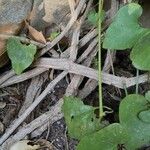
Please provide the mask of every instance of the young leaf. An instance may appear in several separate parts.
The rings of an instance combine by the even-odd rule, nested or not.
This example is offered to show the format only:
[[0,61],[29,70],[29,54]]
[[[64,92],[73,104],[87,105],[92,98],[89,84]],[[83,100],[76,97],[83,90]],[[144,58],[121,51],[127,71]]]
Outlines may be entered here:
[[65,119],[68,129],[69,134],[72,138],[81,139],[81,137],[82,137],[91,133],[101,128],[100,127],[99,120],[95,117],[94,110],[96,110],[92,107],[87,105],[84,105],[82,101],[80,99],[73,97],[69,96],[71,97],[66,97],[64,98],[63,111]]
[[57,31],[51,33],[49,38],[47,38],[51,41],[55,39],[60,33],[61,32],[55,32]]
[[[98,22],[98,16],[99,18],[98,13],[95,12],[97,11],[92,10],[94,11],[91,11],[88,15],[88,20],[91,24],[96,26]],[[105,16],[105,12],[103,9],[102,12],[100,16],[100,22],[102,22],[104,20]]]
[[130,55],[130,59],[131,59],[133,64],[137,69],[144,70],[150,70],[150,61],[149,63],[150,59],[150,41],[149,43],[150,39],[150,32],[146,33],[143,37],[142,35],[142,38],[140,38],[133,48]]
[[146,110],[139,113],[139,117],[143,122],[148,123],[150,124],[150,109],[148,110]]
[[135,3],[131,3],[121,8],[118,12],[113,22],[107,30],[106,33],[103,45],[103,48],[111,49],[122,50],[133,47],[133,46],[143,33],[144,33],[148,30],[143,28],[139,25],[138,20],[142,13],[142,7],[139,5]]
[[82,139],[81,140],[77,147],[77,150],[117,150],[119,145],[126,143],[126,141],[130,139],[125,131],[120,124],[116,123],[115,123],[103,128],[103,129],[88,136],[86,136]]
[[9,40],[8,38],[7,45],[7,52],[10,59],[11,59],[12,67],[14,70],[16,74],[20,74],[27,68],[31,65],[34,59],[34,55],[36,54],[36,46],[32,44],[28,45],[28,46],[21,43],[18,39],[14,38],[10,38]]
[[[139,113],[145,111],[143,110],[147,110],[146,115],[145,117],[144,116],[145,114],[142,114],[143,119],[144,118],[146,117],[150,117],[149,116],[147,101],[144,96],[133,94],[131,95],[129,95],[123,99],[120,105],[119,109],[119,113],[120,123],[127,131],[129,136],[131,137],[126,144],[126,148],[129,149],[134,150],[139,148],[143,146],[144,145],[149,144],[150,138],[150,122],[147,121],[147,122],[141,119],[141,116],[139,116]],[[150,120],[149,118],[146,119],[149,120]]]

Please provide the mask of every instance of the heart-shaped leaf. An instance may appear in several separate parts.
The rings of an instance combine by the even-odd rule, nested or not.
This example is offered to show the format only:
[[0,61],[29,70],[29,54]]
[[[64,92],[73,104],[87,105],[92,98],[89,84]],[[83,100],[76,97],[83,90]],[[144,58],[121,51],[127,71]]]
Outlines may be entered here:
[[[0,25],[0,34],[5,34],[14,35],[18,33],[21,28],[23,24],[22,23],[18,24],[13,24],[9,23],[11,24]],[[9,59],[6,52],[6,40],[5,40],[2,38],[0,38],[0,68],[7,64],[9,61]],[[1,17],[4,18],[0,15],[0,19],[1,21]],[[4,10],[0,9],[0,12]],[[1,24],[3,21],[0,22]],[[0,7],[2,7],[1,4]]]
[[81,137],[82,137],[91,133],[92,133],[97,130],[100,129],[100,125],[99,120],[95,117],[94,110],[95,110],[92,106],[84,105],[82,101],[80,99],[73,97],[66,97],[64,98],[63,111],[65,118],[66,123],[68,127],[68,131],[70,136],[77,139],[81,139]]
[[[150,124],[148,123],[147,123],[140,118],[139,115],[140,112],[144,112],[145,114],[142,114],[142,118],[143,118],[149,117],[149,115],[148,111],[145,113],[144,110],[148,110],[148,105],[147,105],[148,103],[144,96],[133,94],[131,95],[129,95],[123,99],[120,105],[119,110],[120,123],[127,131],[130,137],[131,137],[126,144],[126,148],[130,150],[134,150],[141,147],[146,144],[149,144],[150,138]],[[150,120],[149,118],[146,119],[149,120]],[[146,114],[146,116],[144,115]]]
[[[98,18],[99,16],[98,12],[97,14],[95,10],[94,10],[90,12],[89,12],[88,16],[88,20],[91,24],[96,26],[97,24],[98,23],[103,22],[105,18],[105,12],[103,9],[100,15],[100,19]],[[99,20],[98,21],[98,19],[99,19]],[[101,22],[98,22],[99,21]]]
[[129,95],[123,99],[121,103],[119,108],[119,112],[120,124],[116,123],[108,126],[104,128],[99,131],[87,136],[83,137],[80,142],[78,146],[78,150],[100,150],[98,149],[107,150],[117,150],[119,145],[124,147],[128,150],[134,150],[139,148],[147,144],[149,144],[150,138],[150,110],[148,105],[148,101],[144,97],[140,95],[132,94],[133,95]]
[[14,70],[16,74],[20,74],[27,68],[31,65],[34,59],[34,55],[36,54],[36,46],[32,44],[28,45],[22,44],[18,39],[14,38],[10,38],[9,40],[8,38],[7,45],[7,52],[10,59],[11,59],[12,67]]
[[103,48],[114,49],[118,50],[122,50],[133,47],[133,46],[141,36],[143,33],[147,32],[148,29],[145,29],[140,26],[138,22],[138,20],[142,13],[142,9],[141,6],[135,3],[131,3],[121,8],[118,12],[113,22],[107,30],[103,44]]
[[149,43],[150,39],[150,32],[146,33],[143,37],[142,35],[142,38],[140,38],[133,48],[130,55],[130,59],[131,59],[133,64],[137,69],[144,70],[150,70],[150,41]]
[[116,150],[120,147],[118,146],[123,146],[126,141],[130,139],[127,134],[125,130],[124,130],[120,124],[116,123],[115,123],[106,127],[99,131],[88,136],[86,136],[82,139],[81,140],[77,147],[77,150]]

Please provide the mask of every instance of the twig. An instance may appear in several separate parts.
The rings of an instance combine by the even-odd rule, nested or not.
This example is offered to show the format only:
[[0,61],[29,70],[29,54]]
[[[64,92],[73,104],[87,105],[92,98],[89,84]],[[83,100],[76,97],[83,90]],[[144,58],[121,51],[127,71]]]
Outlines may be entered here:
[[6,73],[6,74],[0,76],[0,85],[4,83],[4,82],[10,78],[15,75],[15,72],[11,70],[7,72]]
[[77,23],[74,30],[72,38],[72,41],[70,49],[70,55],[69,59],[72,61],[75,61],[77,56],[78,48],[79,39],[80,33],[80,28],[81,26],[79,22],[77,22]]
[[[21,82],[36,76],[44,72],[50,68],[58,69],[63,70],[65,70],[69,68],[67,67],[62,67],[62,62],[61,63],[62,59],[53,59],[55,60],[54,63],[52,59],[52,62],[55,64],[48,63],[47,65],[49,66],[46,66],[47,68],[36,67],[35,69],[18,76],[15,76],[11,78],[1,85],[0,84],[0,88],[17,83]],[[121,77],[106,73],[103,72],[102,74],[103,74],[102,82],[109,85],[112,85],[119,88],[124,89],[124,86],[123,86],[125,83],[127,88],[135,85],[136,83],[136,77],[127,78],[125,77]],[[72,68],[72,70],[71,72],[76,74],[83,75],[84,75],[91,78],[95,80],[97,80],[97,71],[93,69],[91,69],[95,71],[93,72],[92,70],[92,75],[87,75],[88,72],[82,73],[85,70],[79,70],[82,72],[78,72],[78,70],[75,70],[79,68],[75,65],[77,68]],[[139,84],[142,83],[144,83],[148,81],[148,74],[144,74],[139,76]],[[60,63],[58,64],[57,65],[57,60]],[[69,61],[67,61],[67,63],[68,66]],[[82,68],[86,70],[86,68],[84,67]],[[41,65],[44,66],[44,64]],[[66,63],[66,62],[63,62],[64,63]],[[93,75],[94,73],[94,77]],[[51,66],[52,65],[54,66]]]
[[74,14],[71,18],[69,22],[65,28],[60,35],[55,38],[51,43],[47,43],[47,45],[39,54],[39,56],[41,56],[47,52],[48,51],[59,42],[70,29],[74,23],[77,19],[83,7],[86,2],[86,0],[80,0],[78,5],[75,11],[74,10]]
[[107,17],[111,18],[114,17],[119,7],[119,2],[115,0],[111,0],[111,4],[110,13],[109,15],[111,15]]
[[52,91],[52,90],[58,82],[64,78],[67,74],[67,72],[63,71],[65,72],[63,72],[59,75],[52,81],[49,84],[44,91],[40,94],[38,98],[35,99],[35,100],[29,108],[17,119],[14,123],[5,133],[0,139],[0,146],[14,131],[26,118],[36,107],[45,97],[48,93]]
[[60,59],[46,58],[42,58],[38,60],[35,64],[35,66],[40,67],[49,68],[53,68],[55,69],[68,71],[70,73],[76,74],[84,76],[97,80],[98,74],[97,74],[98,72],[94,69],[80,65],[73,62],[67,59]]
[[[80,90],[78,94],[79,97],[83,99],[84,98],[88,96],[91,92],[95,90],[98,85],[98,82],[97,81],[92,79],[88,79],[88,80],[84,86],[83,89]],[[112,66],[112,64],[115,59],[115,52],[113,51],[114,52],[107,51],[107,53],[103,68],[103,72],[108,73],[109,73],[110,70]]]
[[136,77],[136,88],[135,93],[138,94],[139,88],[139,70],[137,68]]
[[82,100],[83,99],[89,95],[93,90],[95,90],[98,85],[98,84],[97,80],[89,79],[88,80],[84,86],[83,89],[78,92],[78,98],[79,96]]
[[[97,70],[80,65],[69,61],[68,59],[59,59],[45,58],[41,58],[36,64],[36,66],[41,67],[50,68],[54,68],[56,69],[68,71],[70,73],[72,73],[88,77],[95,80],[98,80],[98,74]],[[136,84],[136,77],[127,78],[125,77],[121,77],[106,73],[102,72],[102,82],[109,85],[112,85],[119,88],[124,89],[124,87],[123,85],[125,84],[127,88]],[[148,81],[148,75],[146,74],[139,76],[139,83],[143,83],[147,81]]]
[[79,63],[83,61],[83,60],[87,58],[87,57],[91,52],[97,44],[98,42],[96,37],[89,45],[88,47],[80,57],[78,58],[77,63]]
[[43,68],[39,67],[40,68],[35,68],[20,75],[16,75],[13,77],[12,77],[6,81],[2,84],[0,85],[0,89],[1,88],[14,84],[27,80],[36,76],[48,70],[47,68]]
[[73,62],[77,59],[78,49],[79,38],[80,34],[80,30],[81,26],[86,18],[90,7],[93,1],[94,0],[90,0],[88,3],[88,4],[84,13],[80,19],[77,23],[77,26],[74,30],[73,37],[72,38],[72,42],[71,46],[70,55],[69,59],[73,61]]
[[74,12],[75,6],[76,4],[74,0],[68,0],[68,1],[70,8],[72,17]]
[[48,73],[46,71],[45,73],[33,78],[32,79],[30,85],[27,90],[24,103],[23,104],[23,105],[20,110],[18,114],[18,116],[22,115],[25,111],[33,102],[40,94],[41,92],[42,85],[48,77]]
[[[95,56],[95,52],[94,50],[90,56],[87,55],[95,48],[93,47],[95,47],[97,43],[97,39],[96,39],[91,42],[91,43],[82,55],[77,59],[77,63],[81,63],[86,57],[88,61],[84,61],[82,65],[89,66],[90,66],[91,63],[93,58]],[[71,80],[71,81],[66,90],[65,96],[66,94],[66,96],[75,95],[77,94],[77,90],[84,77],[79,75],[74,75],[72,79]],[[89,7],[90,9],[90,5],[91,5],[90,3]],[[94,53],[94,56],[93,55]]]
[[[93,30],[91,31],[82,38],[79,42],[78,47],[81,48],[87,44],[90,40],[94,38],[97,34],[96,30]],[[72,48],[69,47],[68,49],[64,51],[61,55],[61,58],[68,58],[69,57],[70,49]]]
[[117,52],[108,50],[107,53],[106,57],[103,68],[103,72],[105,72],[109,73],[109,72],[111,68],[113,73],[114,72],[113,65],[114,60],[115,62],[115,57],[116,53]]
[[[63,101],[63,99],[59,99],[58,103],[53,106],[52,107],[50,111],[53,110],[55,111],[53,111],[55,114],[57,119],[55,120],[55,118],[54,117],[49,119],[48,121],[49,121],[51,125],[51,121],[54,122],[53,120],[54,120],[56,121],[62,118],[63,114],[61,112],[62,105]],[[47,126],[48,125],[42,122],[39,124],[39,128],[38,128],[31,133],[31,137],[36,137],[40,135],[46,130]]]
[[19,130],[18,131],[17,133],[4,142],[2,146],[0,147],[4,150],[9,150],[10,146],[14,143],[22,139],[27,135],[29,134],[36,129],[44,124],[46,124],[48,121],[51,125],[52,124],[59,119],[61,119],[63,116],[61,112],[61,108],[63,103],[63,100],[62,99],[58,101],[58,103],[51,107],[51,109],[47,112],[46,112],[34,120],[30,123]]
[[[66,91],[65,95],[68,96],[73,95],[77,95],[77,90],[81,83],[84,77],[85,76],[75,75],[74,75],[72,79],[71,80],[71,81],[66,90]],[[89,66],[91,65],[91,63],[97,52],[97,48],[95,48],[87,58],[82,64],[82,65]]]

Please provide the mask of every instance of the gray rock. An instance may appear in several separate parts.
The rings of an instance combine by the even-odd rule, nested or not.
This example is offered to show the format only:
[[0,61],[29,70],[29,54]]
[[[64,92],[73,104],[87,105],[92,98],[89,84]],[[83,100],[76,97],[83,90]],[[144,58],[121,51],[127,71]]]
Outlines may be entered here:
[[14,23],[20,23],[25,19],[26,19],[32,8],[33,0],[0,0],[0,25],[2,25]]
[[45,9],[45,13],[46,12],[44,17],[43,19],[47,22],[52,22],[58,24],[56,25],[60,25],[61,22],[64,27],[67,23],[69,18],[68,15],[70,12],[69,3],[68,5],[68,0],[53,0],[55,1],[48,0],[44,0]]
[[43,18],[45,15],[44,3],[43,0],[35,0],[33,6],[33,10],[34,14],[33,12],[30,22],[32,26],[36,28],[36,29],[40,31],[44,29],[45,27],[49,25],[48,23],[43,20]]
[[35,0],[33,5],[34,15],[32,17],[31,21],[31,25],[37,29],[40,30],[44,29],[44,28],[49,26],[53,26],[53,24],[62,28],[64,28],[68,22],[69,18],[68,15],[70,12],[69,3],[68,5],[68,0]]

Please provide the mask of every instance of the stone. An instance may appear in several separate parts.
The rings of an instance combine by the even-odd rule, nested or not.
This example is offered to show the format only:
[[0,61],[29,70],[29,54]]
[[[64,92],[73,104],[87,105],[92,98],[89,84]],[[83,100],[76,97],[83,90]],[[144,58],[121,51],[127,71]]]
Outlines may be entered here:
[[39,30],[43,30],[45,28],[49,26],[53,26],[53,24],[57,25],[59,27],[64,28],[68,22],[69,21],[69,17],[68,16],[70,12],[70,10],[68,0],[35,0],[33,6],[33,11],[34,15],[31,18],[31,25],[37,29]]
[[32,8],[33,0],[0,0],[0,24],[1,26],[7,24],[16,24],[20,23],[25,19],[27,18]]
[[69,3],[68,5],[68,0],[58,0],[52,1],[48,0],[44,0],[45,9],[45,13],[46,12],[44,17],[43,20],[47,22],[52,22],[58,24],[56,25],[60,25],[61,22],[64,26],[66,25],[69,18],[67,17],[70,12]]
[[40,31],[42,30],[47,26],[49,25],[43,20],[44,15],[45,17],[45,12],[43,0],[35,0],[33,4],[32,15],[31,13],[30,23],[32,26],[33,27]]

